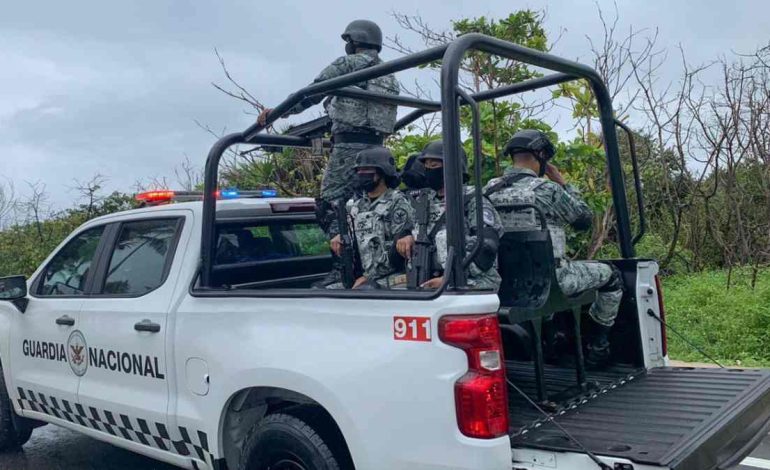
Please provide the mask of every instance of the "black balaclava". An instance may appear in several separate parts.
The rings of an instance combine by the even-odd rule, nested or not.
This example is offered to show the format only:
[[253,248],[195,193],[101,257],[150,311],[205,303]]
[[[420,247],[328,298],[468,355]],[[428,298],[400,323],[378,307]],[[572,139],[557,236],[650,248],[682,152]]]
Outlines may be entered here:
[[367,193],[375,189],[379,183],[382,177],[380,176],[378,179],[378,171],[373,173],[356,173],[354,180],[354,184],[357,189],[367,192]]

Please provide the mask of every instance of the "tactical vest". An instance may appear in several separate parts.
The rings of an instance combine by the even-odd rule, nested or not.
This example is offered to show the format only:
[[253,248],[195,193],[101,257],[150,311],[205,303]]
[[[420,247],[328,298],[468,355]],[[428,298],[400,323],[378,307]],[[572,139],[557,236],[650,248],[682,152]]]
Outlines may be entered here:
[[501,218],[505,232],[530,231],[540,229],[540,222],[535,210],[531,208],[513,210],[504,208],[508,205],[529,204],[540,207],[546,218],[553,245],[554,258],[558,260],[566,257],[566,233],[563,225],[554,220],[546,207],[541,207],[537,205],[536,191],[538,187],[547,182],[547,180],[527,175],[504,176],[500,184],[492,186],[486,194],[498,211]]
[[[327,109],[328,114],[333,122],[333,132],[339,129],[346,131],[353,129],[383,134],[393,134],[397,115],[397,106],[393,105],[344,97],[333,97]],[[380,77],[355,85],[362,89],[374,92],[399,95],[399,86],[393,74]],[[378,57],[371,57],[367,68],[382,62]]]

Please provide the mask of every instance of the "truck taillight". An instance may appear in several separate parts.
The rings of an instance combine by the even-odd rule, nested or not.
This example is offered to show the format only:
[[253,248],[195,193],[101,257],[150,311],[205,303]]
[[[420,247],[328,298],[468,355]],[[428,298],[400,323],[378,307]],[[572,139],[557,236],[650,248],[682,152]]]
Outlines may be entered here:
[[509,422],[507,392],[503,359],[501,335],[497,317],[493,314],[483,315],[451,315],[442,317],[439,322],[439,338],[445,343],[464,350],[468,358],[468,372],[455,383],[455,397],[457,418],[460,431],[468,437],[484,439],[496,438],[507,434]]
[[662,321],[660,325],[661,329],[661,334],[662,354],[664,357],[667,356],[667,333],[665,325],[666,318],[663,294],[662,284],[659,277],[656,274],[655,278],[656,288],[658,299],[659,315]]

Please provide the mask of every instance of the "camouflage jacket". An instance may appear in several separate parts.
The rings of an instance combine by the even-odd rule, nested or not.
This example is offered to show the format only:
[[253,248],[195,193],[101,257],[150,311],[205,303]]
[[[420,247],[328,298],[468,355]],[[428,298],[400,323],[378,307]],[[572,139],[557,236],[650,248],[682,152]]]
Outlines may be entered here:
[[348,212],[353,221],[353,227],[364,276],[371,280],[376,280],[395,272],[398,260],[392,260],[391,256],[399,256],[395,250],[395,242],[400,238],[411,233],[414,223],[414,209],[405,195],[396,189],[389,189],[376,199],[372,200],[365,195],[357,199],[351,199],[347,204]]
[[534,171],[521,168],[508,168],[502,177],[491,180],[485,187],[485,194],[492,202],[497,209],[502,219],[505,231],[530,230],[540,225],[533,209],[518,210],[508,209],[504,206],[516,204],[532,204],[539,208],[546,217],[553,244],[555,258],[562,259],[566,256],[566,239],[565,226],[570,225],[577,229],[582,230],[589,228],[592,221],[593,213],[576,188],[570,185],[562,186],[550,180],[538,177]]
[[[375,132],[389,135],[393,132],[396,120],[397,106],[343,97],[333,97],[326,104],[327,113],[332,120],[332,133],[351,132]],[[340,57],[330,64],[315,78],[314,83],[320,82],[363,69],[382,63],[377,52],[373,50],[365,50],[357,53]],[[393,74],[365,81],[354,86],[370,91],[399,95],[399,85]],[[289,110],[286,114],[297,114],[314,105],[319,103],[323,100],[323,96],[306,98]]]
[[[427,229],[429,234],[435,232],[434,243],[436,247],[436,264],[445,270],[448,255],[447,240],[447,234],[445,220],[440,220],[445,210],[444,199],[431,189],[422,189],[430,195],[429,221]],[[471,252],[476,242],[476,205],[474,197],[474,188],[470,186],[465,186],[465,253],[460,255],[465,256]],[[495,266],[483,272],[475,263],[470,263],[467,276],[469,286],[473,288],[486,289],[498,289],[501,280]],[[490,202],[484,197],[483,208],[483,220],[485,225],[494,229],[502,236],[503,228],[500,217]],[[412,235],[417,239],[418,231],[416,225]],[[436,230],[435,225],[439,222],[443,223],[441,227]]]

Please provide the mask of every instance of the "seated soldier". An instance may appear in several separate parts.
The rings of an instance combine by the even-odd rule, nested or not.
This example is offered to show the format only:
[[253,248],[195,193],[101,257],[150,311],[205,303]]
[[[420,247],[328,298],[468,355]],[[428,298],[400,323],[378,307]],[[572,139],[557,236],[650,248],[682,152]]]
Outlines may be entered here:
[[[428,237],[435,247],[435,271],[442,273],[446,269],[447,253],[446,221],[444,199],[444,177],[443,168],[444,164],[443,145],[442,141],[438,140],[428,144],[417,159],[425,167],[425,182],[429,188],[422,189],[419,197],[428,197],[429,222],[427,226]],[[498,290],[501,280],[496,268],[497,251],[500,237],[503,232],[500,218],[490,202],[485,197],[482,210],[484,226],[481,230],[485,239],[478,254],[468,268],[467,279],[469,288]],[[466,252],[458,255],[465,256],[473,249],[477,239],[478,231],[476,224],[476,206],[473,186],[464,186],[465,199],[464,203]],[[419,228],[416,223],[412,234],[399,240],[397,246],[398,252],[407,259],[411,259]],[[440,288],[444,277],[440,274],[423,283],[422,288]],[[467,158],[463,151],[463,176],[467,179]]]
[[622,292],[622,282],[619,271],[613,265],[592,261],[571,261],[566,256],[566,241],[565,226],[569,225],[578,230],[588,230],[592,224],[593,213],[575,188],[567,183],[556,167],[549,162],[556,150],[546,135],[538,130],[523,130],[515,134],[505,147],[504,154],[511,156],[513,165],[502,177],[491,180],[485,188],[485,193],[498,209],[506,231],[518,231],[523,229],[522,224],[535,224],[534,217],[529,222],[520,210],[506,209],[502,206],[525,203],[533,204],[545,214],[552,239],[556,264],[556,277],[559,287],[566,296],[574,296],[591,289],[598,289],[597,297],[588,312],[597,325],[598,331],[588,349],[586,363],[589,368],[600,368],[608,363],[610,352],[608,335],[618,313]]
[[[413,227],[413,208],[405,195],[396,189],[399,184],[399,179],[395,166],[394,157],[386,147],[376,147],[363,150],[356,156],[354,188],[359,197],[347,201],[347,208],[356,242],[362,273],[354,282],[353,288],[376,287],[390,287],[394,277],[403,276],[404,259],[395,251],[396,240],[410,233]],[[331,239],[331,248],[339,257],[342,253],[342,242],[340,234]],[[337,283],[329,286],[331,288],[341,288]]]

